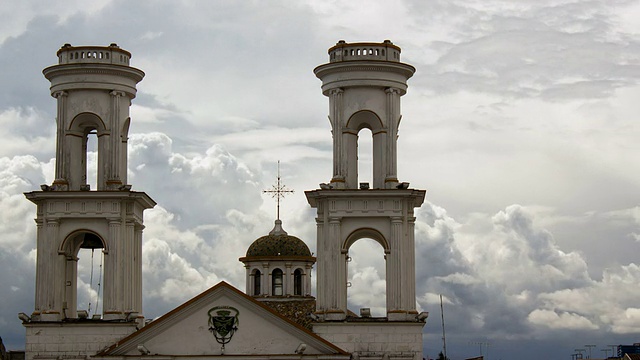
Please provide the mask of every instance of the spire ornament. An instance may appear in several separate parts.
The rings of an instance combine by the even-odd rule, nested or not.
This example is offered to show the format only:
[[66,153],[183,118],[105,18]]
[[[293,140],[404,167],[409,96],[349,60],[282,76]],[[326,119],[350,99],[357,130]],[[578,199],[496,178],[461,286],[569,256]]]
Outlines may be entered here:
[[277,180],[276,184],[271,186],[273,187],[269,190],[263,190],[263,193],[271,194],[272,198],[276,198],[277,206],[277,216],[274,228],[270,231],[269,235],[287,235],[287,233],[282,227],[282,222],[280,219],[280,200],[286,196],[287,194],[294,193],[294,190],[288,189],[285,185],[281,183],[280,168],[280,161],[278,161],[277,172]]
[[294,193],[294,190],[288,189],[285,185],[281,183],[280,168],[280,162],[278,159],[277,166],[277,181],[275,185],[272,185],[272,188],[268,190],[263,190],[263,193],[271,194],[272,198],[276,198],[277,206],[277,220],[280,220],[280,200],[290,193]]

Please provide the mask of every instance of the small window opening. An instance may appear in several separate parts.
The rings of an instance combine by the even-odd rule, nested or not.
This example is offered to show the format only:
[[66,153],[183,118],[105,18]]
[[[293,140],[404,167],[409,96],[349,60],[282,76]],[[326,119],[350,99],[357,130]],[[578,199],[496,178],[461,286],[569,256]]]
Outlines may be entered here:
[[294,295],[298,295],[298,296],[302,295],[302,270],[298,269],[294,271]]
[[358,151],[358,183],[369,182],[373,187],[373,135],[370,129],[364,127],[358,134],[358,143],[357,147]]
[[277,296],[282,296],[283,294],[283,274],[282,270],[278,269],[276,269],[272,271],[272,295]]
[[258,297],[261,293],[261,273],[259,270],[255,270],[253,278],[253,295]]
[[98,154],[98,141],[97,132],[94,128],[87,133],[85,140],[85,147],[84,152],[85,156],[86,172],[85,174],[84,183],[90,186],[90,190],[91,189],[97,190]]

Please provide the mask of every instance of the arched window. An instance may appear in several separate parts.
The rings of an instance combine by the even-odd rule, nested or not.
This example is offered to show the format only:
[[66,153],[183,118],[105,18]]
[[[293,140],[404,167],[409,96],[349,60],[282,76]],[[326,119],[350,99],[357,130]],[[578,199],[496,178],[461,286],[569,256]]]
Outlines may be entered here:
[[299,268],[294,271],[294,280],[293,278],[294,284],[294,295],[302,296],[302,272]]
[[278,269],[274,269],[272,272],[272,295],[277,296],[282,296],[283,294],[283,274],[282,270]]
[[261,294],[261,273],[259,270],[255,270],[253,277],[253,296],[257,296]]

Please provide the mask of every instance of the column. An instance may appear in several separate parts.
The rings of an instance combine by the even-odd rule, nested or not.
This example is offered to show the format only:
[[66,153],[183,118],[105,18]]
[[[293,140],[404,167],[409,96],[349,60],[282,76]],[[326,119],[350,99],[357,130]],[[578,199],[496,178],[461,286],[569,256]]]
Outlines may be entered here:
[[135,302],[135,290],[134,285],[136,280],[135,261],[135,225],[133,221],[127,219],[124,231],[123,254],[123,261],[124,283],[122,284],[123,292],[123,310],[127,313],[134,312],[136,311]]
[[270,278],[269,263],[265,261],[262,265],[263,271],[262,269],[261,276],[261,295],[271,295]]
[[104,314],[103,319],[108,320],[120,319],[124,316],[123,309],[122,294],[121,287],[124,280],[122,268],[122,240],[120,235],[121,227],[121,221],[118,219],[109,219],[109,253],[105,255],[103,304]]
[[415,271],[416,267],[415,250],[415,217],[408,217],[406,227],[407,241],[405,247],[405,259],[407,259],[406,269],[405,292],[404,290],[405,300],[405,308],[411,312],[417,313],[416,306],[416,276]]
[[408,260],[403,257],[401,244],[402,240],[402,217],[390,217],[391,227],[391,238],[389,239],[390,251],[387,262],[387,276],[386,280],[387,294],[387,311],[389,319],[396,317],[393,314],[402,309],[401,303],[402,281],[402,270],[401,270],[403,261]]
[[64,311],[64,317],[69,318],[77,318],[77,267],[78,257],[73,254],[66,254],[66,261],[65,265],[66,269],[65,296],[66,308]]
[[119,164],[120,156],[120,134],[121,130],[120,117],[120,98],[125,95],[124,92],[118,91],[110,91],[111,99],[111,114],[109,126],[110,127],[109,152],[103,159],[108,162],[106,167],[107,173],[104,177],[107,189],[112,189],[121,185]]
[[386,106],[387,112],[386,116],[388,124],[387,123],[388,128],[386,156],[386,172],[385,183],[387,183],[386,188],[392,188],[398,183],[397,174],[397,145],[398,127],[400,120],[400,111],[399,107],[400,103],[400,93],[399,89],[393,88],[388,88],[385,90],[386,94]]
[[[46,309],[46,290],[43,286],[49,285],[46,282],[46,277],[47,271],[45,259],[47,252],[45,246],[47,243],[43,229],[44,220],[38,217],[35,221],[37,226],[36,265],[36,277],[35,300],[34,313],[31,315],[36,316],[40,315],[41,311],[42,310]],[[42,203],[38,207],[44,206]]]
[[145,226],[141,224],[135,224],[134,231],[134,261],[133,266],[134,276],[133,281],[132,290],[134,298],[133,302],[134,306],[133,310],[137,312],[141,315],[143,314],[142,303],[142,238],[143,230]]
[[250,265],[246,263],[245,267],[246,271],[245,278],[245,285],[246,283],[245,289],[246,287],[245,293],[250,296],[253,296],[253,287],[254,281],[250,281],[255,277],[250,273]]
[[[330,113],[329,117],[332,125],[333,141],[333,173],[332,182],[337,183],[344,183],[345,175],[343,165],[343,155],[342,151],[343,143],[342,135],[343,121],[342,116],[343,110],[342,106],[344,89],[337,88],[330,90],[329,96],[330,106]],[[336,184],[336,187],[341,188],[343,184]]]
[[292,263],[285,263],[285,270],[283,276],[283,295],[293,295],[293,276],[291,271]]
[[348,189],[358,189],[358,133],[354,130],[349,130],[345,128],[342,133],[343,140],[342,159],[343,173],[345,177],[345,187]]
[[37,284],[44,294],[41,310],[41,320],[46,321],[57,321],[61,320],[61,313],[64,296],[65,268],[65,259],[63,255],[59,255],[57,249],[59,242],[59,219],[45,219],[46,234],[44,246],[43,257],[38,259],[38,263],[43,263],[43,273],[44,283]]
[[310,296],[311,294],[311,276],[312,266],[308,263],[305,267],[304,285],[303,294],[305,296]]
[[[325,289],[326,285],[326,270],[325,259],[327,255],[327,239],[324,238],[324,227],[325,223],[323,218],[319,216],[316,218],[317,236],[317,269],[316,292],[317,292],[316,307],[316,312],[323,312],[327,310],[326,305],[328,302]],[[322,207],[322,202],[317,205]]]
[[[119,149],[120,149],[119,168],[119,178],[122,184],[127,184],[127,179],[128,147],[128,134],[130,123],[130,118],[127,118],[125,125],[123,127],[119,137],[120,144]],[[128,101],[127,107],[130,106],[130,99],[124,98]]]
[[57,116],[56,121],[57,125],[56,140],[56,158],[55,177],[54,184],[60,186],[68,185],[69,165],[67,157],[68,150],[65,145],[66,110],[68,93],[64,91],[58,91],[52,95],[57,99]]
[[325,290],[329,301],[327,309],[330,313],[327,316],[328,320],[343,320],[346,316],[346,264],[344,254],[341,253],[341,219],[337,217],[333,217],[329,219],[329,232],[327,242],[329,246],[326,267],[327,274],[324,276],[327,280]]

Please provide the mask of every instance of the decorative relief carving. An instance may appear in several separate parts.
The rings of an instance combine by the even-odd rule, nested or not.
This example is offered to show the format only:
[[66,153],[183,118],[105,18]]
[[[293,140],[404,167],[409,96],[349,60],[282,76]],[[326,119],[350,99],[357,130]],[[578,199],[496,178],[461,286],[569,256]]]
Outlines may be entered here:
[[218,306],[211,308],[208,312],[209,318],[208,325],[209,323],[209,328],[218,343],[222,345],[221,351],[224,355],[225,344],[230,342],[234,334],[238,329],[239,321],[239,312],[236,308],[229,306]]

